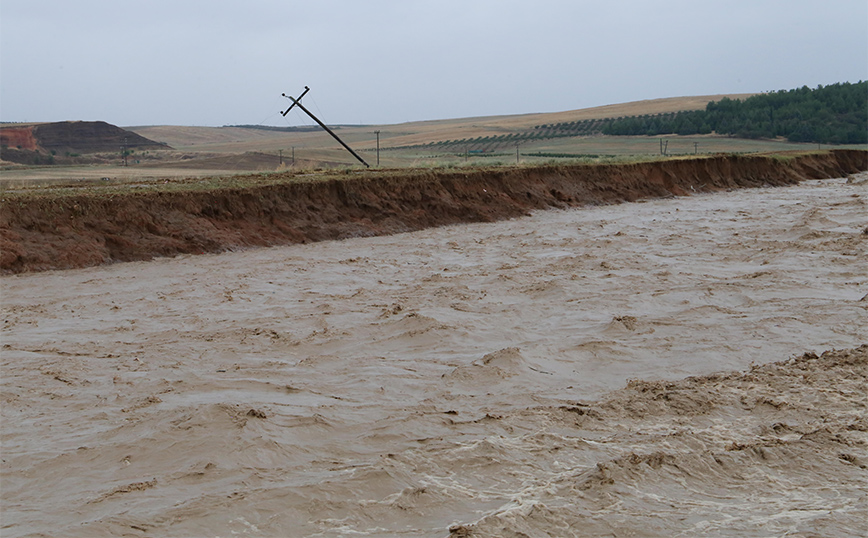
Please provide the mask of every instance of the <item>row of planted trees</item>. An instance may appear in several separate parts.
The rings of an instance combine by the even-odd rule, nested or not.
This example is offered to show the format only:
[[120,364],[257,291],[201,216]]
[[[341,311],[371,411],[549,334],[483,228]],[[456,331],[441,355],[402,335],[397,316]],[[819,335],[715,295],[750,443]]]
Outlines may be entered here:
[[708,104],[704,110],[587,120],[537,125],[531,130],[514,133],[443,141],[423,146],[451,152],[487,152],[500,150],[529,141],[566,137],[589,136],[600,134],[637,136],[717,134],[753,139],[764,138],[769,139],[784,138],[792,142],[812,142],[832,144],[868,144],[868,82],[842,83],[811,89],[806,87],[756,95],[742,101],[725,98]]

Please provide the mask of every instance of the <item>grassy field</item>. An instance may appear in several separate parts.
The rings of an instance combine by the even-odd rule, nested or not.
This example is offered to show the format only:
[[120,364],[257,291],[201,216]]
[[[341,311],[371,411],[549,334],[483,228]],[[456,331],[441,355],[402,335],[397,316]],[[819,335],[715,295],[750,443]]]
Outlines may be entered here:
[[[465,144],[438,145],[439,142],[524,134],[540,125],[626,116],[703,109],[709,101],[722,99],[723,95],[713,95],[650,100],[562,112],[439,120],[377,126],[332,126],[338,135],[373,167],[377,165],[377,130],[380,141],[379,163],[381,168],[473,167],[558,162],[661,158],[661,138],[667,145],[667,156],[721,153],[752,153],[819,149],[818,144],[797,144],[772,140],[749,140],[715,136],[614,137],[600,136],[536,139],[523,141],[519,146],[503,143],[484,154],[472,152]],[[122,166],[119,156],[115,164],[63,166],[23,166],[4,163],[0,175],[0,188],[6,190],[33,184],[77,183],[88,184],[103,182],[128,183],[266,172],[290,169],[300,171],[327,168],[363,168],[358,161],[322,130],[290,132],[233,127],[145,126],[127,128],[152,140],[168,143],[174,150],[151,152],[147,161],[131,161],[129,166]],[[727,95],[731,98],[744,98],[746,95]]]

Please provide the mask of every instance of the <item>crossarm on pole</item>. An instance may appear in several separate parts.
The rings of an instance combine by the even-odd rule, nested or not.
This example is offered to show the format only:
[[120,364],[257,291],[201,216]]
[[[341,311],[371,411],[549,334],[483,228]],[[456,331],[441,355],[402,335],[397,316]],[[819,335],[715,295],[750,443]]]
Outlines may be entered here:
[[288,97],[285,93],[281,95],[285,97],[286,97],[293,101],[292,105],[285,111],[281,113],[285,117],[288,113],[305,94],[310,90],[309,87],[305,86],[305,90],[304,91],[297,99],[292,99],[289,95]]

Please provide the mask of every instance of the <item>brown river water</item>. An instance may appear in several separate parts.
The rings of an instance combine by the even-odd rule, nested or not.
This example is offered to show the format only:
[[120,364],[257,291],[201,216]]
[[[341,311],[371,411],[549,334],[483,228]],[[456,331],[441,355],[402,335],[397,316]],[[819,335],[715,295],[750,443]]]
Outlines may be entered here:
[[324,536],[863,536],[868,518],[868,400],[865,389],[868,329],[868,174],[846,179],[807,181],[794,187],[754,189],[580,209],[543,211],[511,221],[443,227],[413,233],[2,277],[2,473],[2,537],[35,536]]

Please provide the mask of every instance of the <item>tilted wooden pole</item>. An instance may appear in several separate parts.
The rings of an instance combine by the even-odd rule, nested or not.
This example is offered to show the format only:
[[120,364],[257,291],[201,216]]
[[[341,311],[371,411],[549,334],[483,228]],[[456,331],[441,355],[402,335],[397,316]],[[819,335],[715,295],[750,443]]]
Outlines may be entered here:
[[303,111],[307,114],[346,149],[358,160],[367,167],[371,167],[364,160],[345,143],[328,127],[308,110],[300,103],[301,98],[309,91],[309,87],[305,86],[305,90],[297,99],[287,95],[285,93],[281,95],[292,101],[292,105],[285,111],[280,113],[285,117],[294,106],[298,106]]

